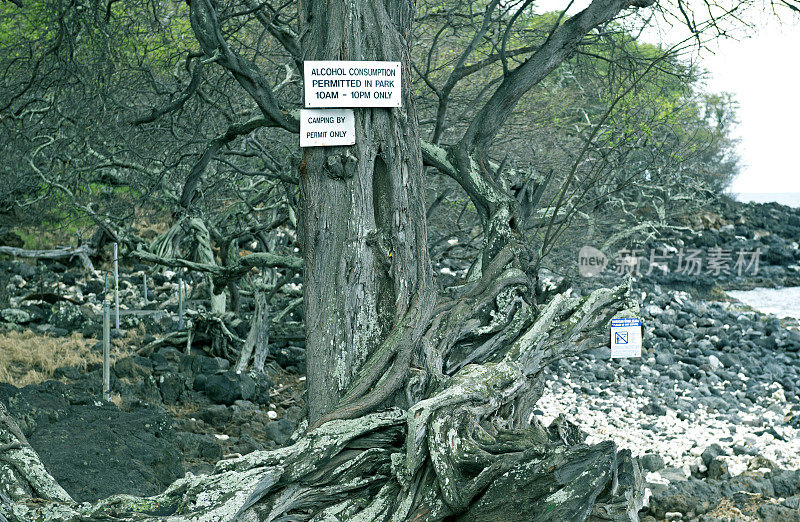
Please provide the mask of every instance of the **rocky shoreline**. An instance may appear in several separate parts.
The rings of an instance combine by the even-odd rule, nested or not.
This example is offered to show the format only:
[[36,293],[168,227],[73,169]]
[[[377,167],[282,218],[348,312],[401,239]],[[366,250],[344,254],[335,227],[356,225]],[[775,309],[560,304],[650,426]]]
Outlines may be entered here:
[[[685,254],[699,250],[705,262],[698,272],[688,274],[678,270],[671,270],[667,273],[655,270],[641,278],[643,283],[658,284],[666,288],[684,290],[695,296],[714,296],[715,289],[732,290],[747,290],[758,287],[772,288],[800,286],[800,208],[794,208],[776,203],[742,204],[723,197],[705,214],[694,217],[691,232],[681,230],[670,233],[658,241],[649,242],[644,249],[648,254],[651,250],[661,254],[666,250],[683,249]],[[708,263],[713,255],[725,260],[713,266]],[[649,270],[650,258],[646,258],[642,268],[643,275]],[[757,268],[750,264],[754,252],[758,252]],[[741,266],[736,266],[740,253],[744,254]]]
[[[774,205],[726,204],[695,233],[674,238],[687,248],[713,245],[732,250],[764,248],[760,277],[653,274],[636,278],[635,288],[642,296],[644,347],[642,359],[611,360],[609,349],[600,349],[551,366],[536,414],[545,426],[561,413],[584,431],[589,442],[612,439],[642,458],[649,495],[642,520],[800,520],[800,334],[795,323],[763,315],[727,299],[720,289],[800,285],[800,210]],[[303,420],[304,345],[299,341],[275,338],[265,374],[233,373],[229,361],[204,352],[201,342],[190,349],[159,342],[177,331],[177,275],[169,271],[151,276],[150,306],[145,307],[141,290],[145,266],[124,266],[120,284],[123,305],[122,332],[115,332],[112,375],[113,404],[100,402],[102,371],[98,363],[57,367],[46,382],[22,387],[0,382],[0,396],[50,471],[76,500],[94,500],[114,493],[153,494],[187,472],[207,474],[221,457],[284,445]],[[35,266],[17,261],[0,261],[0,333],[18,330],[58,340],[79,332],[95,354],[99,353],[104,278],[57,262]],[[665,239],[649,247],[670,246],[676,242]],[[616,282],[609,277],[591,284]],[[238,335],[247,335],[244,322]]]
[[[642,310],[644,335],[642,359],[610,359],[610,349],[599,349],[551,367],[543,397],[537,405],[544,425],[561,413],[587,433],[587,441],[593,443],[610,438],[642,459],[650,492],[648,515],[659,519],[722,520],[721,505],[736,520],[800,520],[800,400],[800,332],[782,327],[778,319],[765,317],[731,303],[698,301],[679,291],[663,291],[659,294],[647,293]],[[746,491],[747,505],[728,506],[731,491]]]

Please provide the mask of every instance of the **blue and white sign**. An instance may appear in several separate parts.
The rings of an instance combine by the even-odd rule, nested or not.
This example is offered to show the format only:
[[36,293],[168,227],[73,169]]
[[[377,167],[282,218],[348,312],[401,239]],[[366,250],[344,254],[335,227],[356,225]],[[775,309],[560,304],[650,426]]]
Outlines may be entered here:
[[642,349],[641,318],[622,318],[620,319],[612,319],[610,324],[611,336],[611,358],[622,358],[641,357]]

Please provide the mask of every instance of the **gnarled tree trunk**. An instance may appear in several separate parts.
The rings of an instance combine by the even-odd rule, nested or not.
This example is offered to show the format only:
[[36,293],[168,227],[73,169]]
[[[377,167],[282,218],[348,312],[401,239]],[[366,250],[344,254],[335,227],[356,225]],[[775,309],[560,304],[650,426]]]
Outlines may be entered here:
[[[448,299],[435,295],[427,248],[422,186],[423,155],[411,93],[408,42],[414,4],[406,0],[338,2],[304,1],[306,59],[365,59],[403,62],[403,105],[400,109],[356,109],[356,146],[306,150],[300,166],[302,199],[301,217],[307,340],[309,429],[295,435],[292,446],[221,461],[212,475],[181,478],[160,495],[146,499],[119,495],[93,504],[77,505],[62,497],[40,467],[25,467],[31,451],[10,429],[0,428],[0,440],[16,446],[0,454],[14,474],[1,480],[6,497],[0,513],[10,520],[59,520],[112,516],[125,521],[149,517],[170,520],[312,520],[316,521],[463,520],[635,520],[643,501],[642,469],[629,452],[618,452],[611,440],[589,447],[578,429],[562,418],[544,428],[531,413],[543,390],[543,369],[555,360],[607,345],[609,319],[638,313],[628,284],[575,299],[565,292],[542,296],[518,263],[515,201],[491,177],[491,166],[472,153],[485,148],[483,133],[476,133],[475,143],[450,147],[424,145],[425,162],[458,180],[482,215],[486,242],[473,277]],[[251,70],[222,44],[214,5],[208,0],[192,0],[192,23],[205,52],[225,65],[259,103],[264,113],[286,128],[295,128],[285,114],[275,113],[261,83],[250,79]],[[604,10],[598,0],[552,41],[567,51],[588,30],[628,4],[619,1]],[[46,492],[46,502],[25,502],[31,493]]]
[[[442,374],[434,387],[426,387],[425,397],[406,410],[394,408],[351,419],[332,420],[300,436],[292,446],[221,461],[211,476],[186,476],[155,497],[143,498],[120,495],[92,504],[75,505],[48,474],[9,418],[0,426],[0,458],[3,464],[0,514],[11,520],[88,520],[110,515],[119,520],[159,519],[164,520],[355,520],[439,520],[457,514],[461,520],[545,520],[635,520],[642,503],[642,469],[628,452],[618,452],[611,441],[591,446],[583,444],[580,430],[560,418],[547,429],[527,414],[540,388],[536,385],[545,366],[556,359],[604,344],[609,318],[636,312],[625,286],[611,290],[599,290],[580,300],[556,294],[540,311],[521,304],[512,319],[515,340],[481,364],[465,364],[451,375]],[[464,338],[462,320],[471,323],[481,312],[443,306],[425,337]],[[501,301],[501,285],[476,285],[471,298]],[[515,407],[527,412],[521,417],[513,411]],[[44,500],[30,503],[32,496]],[[442,340],[440,347],[453,345]]]
[[[306,149],[301,165],[301,224],[304,261],[304,297],[307,335],[308,400],[311,423],[332,411],[346,395],[350,399],[375,384],[378,377],[388,370],[388,380],[401,381],[406,373],[411,346],[419,339],[435,299],[427,248],[421,158],[417,123],[411,95],[409,49],[404,37],[410,31],[412,4],[405,1],[369,2],[324,2],[315,0],[303,3],[308,24],[304,44],[306,58],[320,60],[385,60],[402,62],[403,99],[401,109],[355,109],[355,146]],[[358,384],[358,392],[346,394],[368,363],[379,370]],[[383,395],[370,398],[371,407],[390,399]],[[351,416],[365,411],[358,407]]]

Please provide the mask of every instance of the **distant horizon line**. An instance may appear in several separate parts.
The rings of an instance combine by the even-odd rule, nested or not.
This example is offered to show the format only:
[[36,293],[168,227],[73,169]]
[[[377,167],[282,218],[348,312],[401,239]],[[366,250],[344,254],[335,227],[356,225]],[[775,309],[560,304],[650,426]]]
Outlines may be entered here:
[[754,203],[768,203],[772,202],[796,208],[800,208],[800,192],[796,191],[790,192],[740,192],[728,191],[727,195],[733,199],[740,202],[745,203],[753,202]]
[[792,191],[760,191],[756,192],[742,191],[735,191],[731,190],[729,193],[738,195],[745,194],[771,195],[772,194],[800,194],[800,190]]

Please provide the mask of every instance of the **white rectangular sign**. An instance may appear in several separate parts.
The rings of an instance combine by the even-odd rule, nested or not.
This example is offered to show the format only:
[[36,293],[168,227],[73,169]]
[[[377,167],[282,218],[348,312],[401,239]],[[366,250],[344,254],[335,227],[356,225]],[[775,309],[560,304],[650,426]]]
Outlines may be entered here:
[[623,318],[621,319],[612,319],[610,327],[611,333],[611,358],[620,358],[641,357],[642,349],[641,318]]
[[306,108],[352,107],[401,107],[401,62],[378,61],[304,61],[304,84],[305,104]]
[[355,135],[354,114],[351,109],[300,109],[300,147],[338,146],[355,144]]

